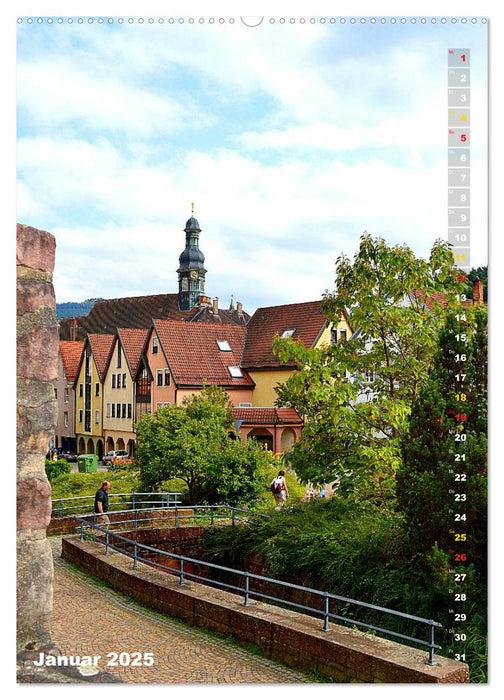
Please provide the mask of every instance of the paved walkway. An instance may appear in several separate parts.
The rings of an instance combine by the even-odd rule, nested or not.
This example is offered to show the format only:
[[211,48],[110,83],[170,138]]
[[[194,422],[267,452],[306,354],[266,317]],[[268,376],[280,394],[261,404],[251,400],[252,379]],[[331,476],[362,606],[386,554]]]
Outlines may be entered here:
[[[117,675],[123,682],[160,684],[165,683],[238,683],[242,684],[309,683],[314,682],[305,675],[282,665],[251,653],[234,644],[178,622],[166,616],[150,611],[81,572],[60,557],[61,538],[50,538],[54,556],[54,599],[52,637],[66,655],[100,655],[99,668]],[[154,658],[153,666],[108,666],[111,652],[127,652],[131,660],[133,652],[148,653]],[[123,654],[123,662],[129,658]]]

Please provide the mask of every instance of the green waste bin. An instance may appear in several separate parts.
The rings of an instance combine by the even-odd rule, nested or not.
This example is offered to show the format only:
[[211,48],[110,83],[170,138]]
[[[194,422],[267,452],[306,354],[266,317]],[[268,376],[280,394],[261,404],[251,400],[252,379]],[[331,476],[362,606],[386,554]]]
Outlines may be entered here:
[[97,472],[98,455],[94,454],[86,454],[82,455],[79,455],[77,459],[78,463],[78,472],[92,473]]

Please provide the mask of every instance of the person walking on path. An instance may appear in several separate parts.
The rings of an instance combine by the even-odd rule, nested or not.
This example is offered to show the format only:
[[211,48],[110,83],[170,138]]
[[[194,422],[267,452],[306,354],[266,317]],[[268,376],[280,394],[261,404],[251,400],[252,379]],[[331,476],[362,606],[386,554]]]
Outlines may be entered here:
[[110,520],[107,514],[108,508],[108,493],[107,493],[110,488],[110,482],[104,481],[99,489],[96,491],[94,505],[94,512],[101,515],[96,519],[98,523],[110,524]]
[[277,477],[274,478],[270,484],[271,490],[274,496],[276,505],[275,510],[279,511],[283,506],[286,500],[289,496],[287,485],[285,479],[285,471],[281,469],[278,473]]

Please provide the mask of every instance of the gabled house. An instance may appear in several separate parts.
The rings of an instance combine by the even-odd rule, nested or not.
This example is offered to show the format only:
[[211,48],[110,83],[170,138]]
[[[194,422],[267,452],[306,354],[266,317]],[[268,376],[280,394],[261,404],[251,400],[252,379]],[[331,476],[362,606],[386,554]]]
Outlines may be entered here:
[[100,460],[104,453],[103,428],[103,383],[115,335],[109,334],[87,334],[76,375],[75,388],[75,428],[77,452],[81,454],[97,454]]
[[344,316],[336,325],[328,323],[322,310],[322,301],[314,301],[293,304],[260,308],[254,313],[247,326],[247,336],[241,366],[249,373],[255,384],[253,399],[253,407],[274,407],[277,396],[274,386],[284,383],[297,367],[295,363],[281,363],[272,350],[272,344],[275,336],[286,337],[302,341],[307,348],[314,348],[347,340],[353,332]]
[[57,422],[55,430],[54,446],[69,452],[75,452],[76,448],[74,418],[75,402],[74,385],[77,369],[79,365],[84,342],[60,341],[59,345],[58,368],[58,376],[54,383],[55,398],[57,402]]
[[135,392],[136,386],[135,379],[137,375],[143,349],[148,331],[144,329],[118,328],[114,338],[109,356],[103,383],[103,434],[105,445],[105,452],[113,450],[127,450],[130,456],[134,456],[135,434],[133,430],[133,424],[137,419],[135,409],[136,401]]
[[151,382],[150,407],[152,412],[167,404],[181,404],[185,396],[200,392],[204,385],[217,385],[226,390],[234,406],[251,404],[254,384],[249,375],[240,366],[246,332],[243,326],[219,324],[193,323],[155,319],[147,337],[144,350],[144,362],[140,362],[137,377],[137,396],[145,395],[149,378]]

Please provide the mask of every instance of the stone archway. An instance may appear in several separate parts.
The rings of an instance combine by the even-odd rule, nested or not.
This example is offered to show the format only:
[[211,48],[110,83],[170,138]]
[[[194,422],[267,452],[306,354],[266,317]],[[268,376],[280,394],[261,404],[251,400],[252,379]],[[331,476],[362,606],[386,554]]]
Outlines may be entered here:
[[87,454],[94,454],[94,443],[92,439],[93,438],[89,438],[87,442],[87,448],[86,450]]
[[254,439],[264,446],[267,450],[274,451],[274,438],[272,434],[268,429],[264,428],[253,428],[247,435],[247,440]]
[[86,451],[86,446],[85,441],[83,437],[80,437],[78,443],[78,448],[77,450],[78,454],[84,454]]

